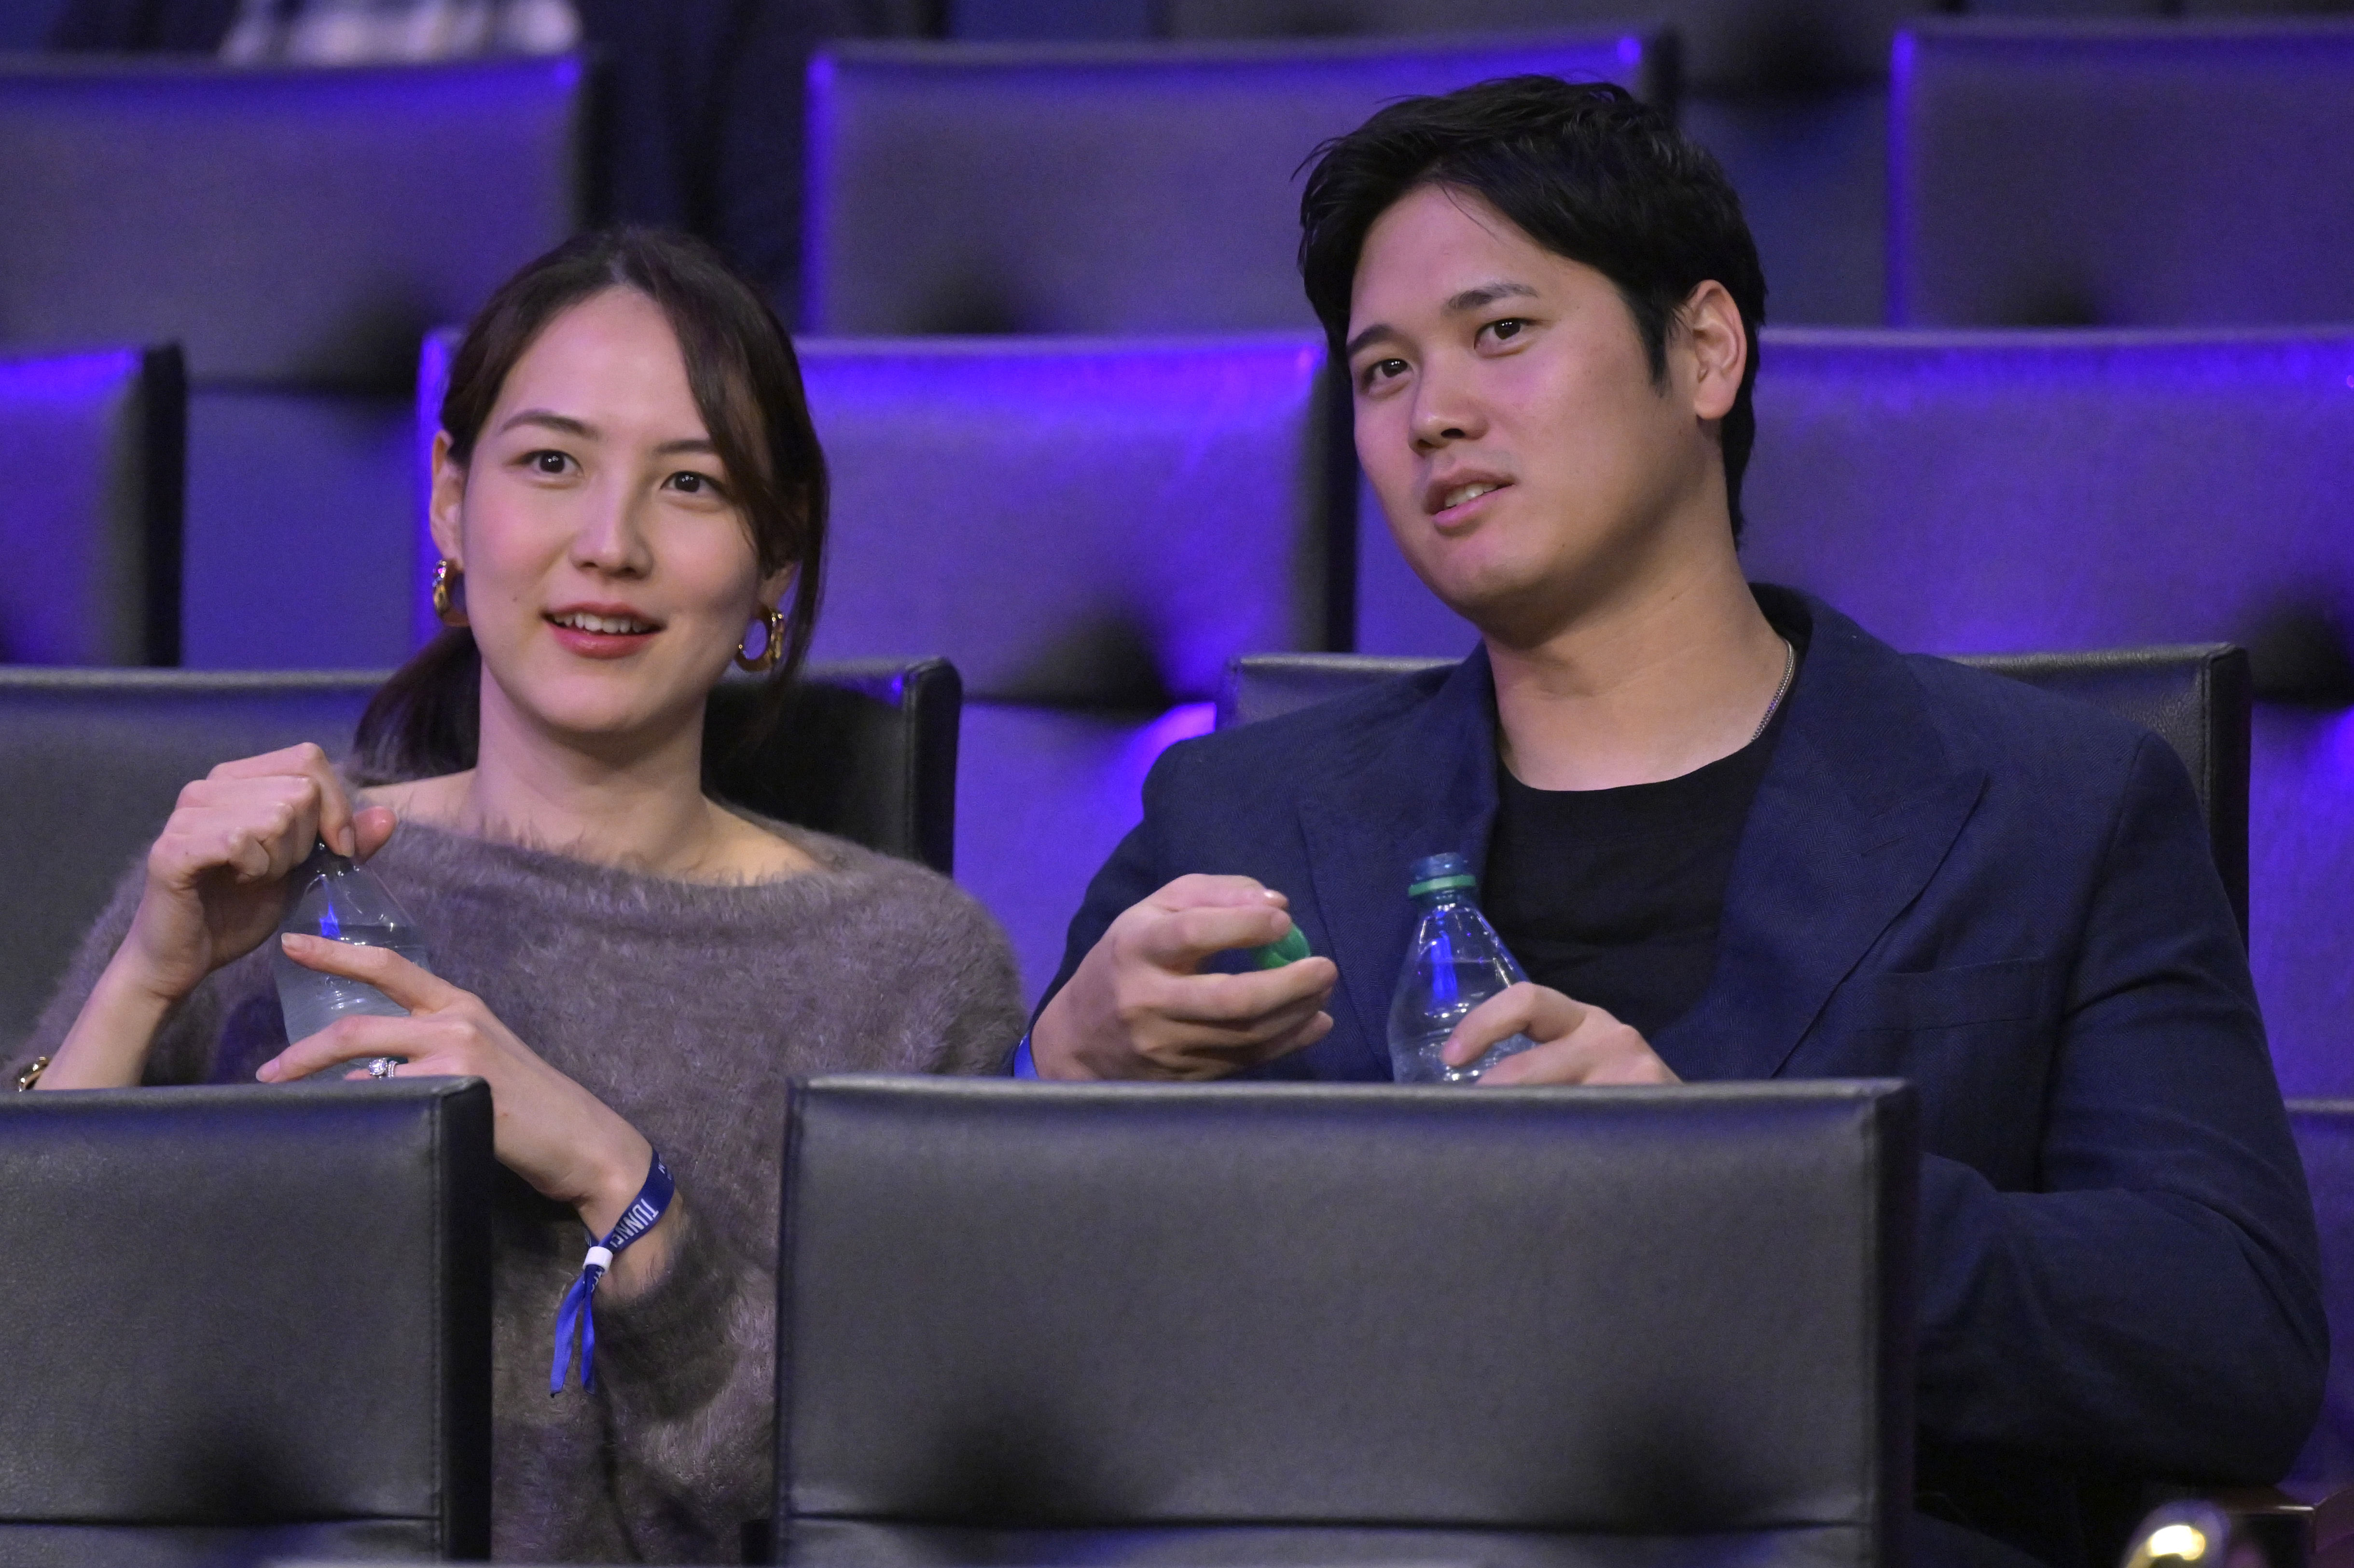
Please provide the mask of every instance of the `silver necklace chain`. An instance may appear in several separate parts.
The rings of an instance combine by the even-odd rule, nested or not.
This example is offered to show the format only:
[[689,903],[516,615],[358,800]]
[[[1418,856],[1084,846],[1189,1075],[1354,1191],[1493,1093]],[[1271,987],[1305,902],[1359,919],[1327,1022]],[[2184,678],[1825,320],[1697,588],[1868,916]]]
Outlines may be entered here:
[[1780,638],[1786,652],[1785,669],[1775,693],[1748,743],[1753,744],[1762,736],[1789,690],[1794,679],[1796,660],[1795,646],[1787,638]]

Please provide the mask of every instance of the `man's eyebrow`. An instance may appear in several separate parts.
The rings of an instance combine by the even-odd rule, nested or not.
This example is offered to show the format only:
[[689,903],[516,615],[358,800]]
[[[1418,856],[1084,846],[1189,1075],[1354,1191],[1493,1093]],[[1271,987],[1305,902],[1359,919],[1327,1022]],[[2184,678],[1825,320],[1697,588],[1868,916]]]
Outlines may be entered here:
[[597,434],[593,427],[578,419],[543,408],[533,408],[519,411],[501,424],[498,431],[502,434],[519,426],[533,425],[593,440]]
[[1444,309],[1449,314],[1477,310],[1502,299],[1511,297],[1538,298],[1538,291],[1531,285],[1509,281],[1497,281],[1463,291],[1447,300]]
[[[1480,309],[1501,299],[1517,297],[1538,298],[1539,291],[1529,284],[1509,281],[1496,281],[1460,291],[1446,301],[1442,308],[1447,314],[1457,314]],[[1344,357],[1352,357],[1364,347],[1381,340],[1399,336],[1395,329],[1384,323],[1373,323],[1349,340],[1344,348]]]

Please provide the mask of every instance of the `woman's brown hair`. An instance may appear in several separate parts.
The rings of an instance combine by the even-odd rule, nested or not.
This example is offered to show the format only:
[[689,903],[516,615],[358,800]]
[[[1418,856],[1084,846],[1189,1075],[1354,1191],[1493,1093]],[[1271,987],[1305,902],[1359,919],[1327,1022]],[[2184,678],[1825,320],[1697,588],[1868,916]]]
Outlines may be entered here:
[[[699,240],[660,231],[621,228],[578,236],[527,265],[498,289],[475,316],[452,358],[440,417],[453,461],[466,466],[511,370],[544,329],[563,311],[611,287],[635,289],[660,306],[679,341],[692,394],[749,529],[761,575],[796,567],[780,656],[766,681],[764,717],[773,718],[809,648],[819,607],[829,481],[790,337],[762,296]],[[444,630],[392,675],[371,700],[357,730],[354,775],[363,784],[435,776],[472,768],[478,747],[480,658],[470,630]]]

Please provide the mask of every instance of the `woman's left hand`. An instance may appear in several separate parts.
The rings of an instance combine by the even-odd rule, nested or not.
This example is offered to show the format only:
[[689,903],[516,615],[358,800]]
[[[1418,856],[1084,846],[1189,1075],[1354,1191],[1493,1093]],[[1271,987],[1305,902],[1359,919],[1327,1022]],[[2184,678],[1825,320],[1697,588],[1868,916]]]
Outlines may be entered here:
[[[472,1075],[487,1080],[493,1098],[496,1157],[546,1197],[571,1205],[597,1236],[606,1235],[635,1197],[646,1175],[653,1150],[642,1134],[579,1084],[553,1068],[503,1023],[481,1000],[388,949],[290,934],[281,938],[287,955],[304,967],[366,981],[410,1012],[410,1017],[346,1016],[263,1064],[256,1075],[263,1082],[287,1082],[343,1064],[383,1056],[403,1057],[402,1075]],[[622,1256],[659,1251],[641,1243]]]

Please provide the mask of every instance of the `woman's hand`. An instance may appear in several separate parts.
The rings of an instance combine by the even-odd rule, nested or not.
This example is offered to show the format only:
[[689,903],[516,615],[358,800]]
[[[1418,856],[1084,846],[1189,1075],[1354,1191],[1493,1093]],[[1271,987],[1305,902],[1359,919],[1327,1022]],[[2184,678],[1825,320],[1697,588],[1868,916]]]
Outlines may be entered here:
[[[405,1057],[402,1075],[472,1075],[486,1079],[493,1097],[494,1150],[498,1159],[545,1196],[573,1207],[596,1236],[607,1235],[642,1187],[652,1159],[652,1145],[631,1124],[577,1082],[549,1065],[502,1022],[478,997],[429,972],[391,949],[292,935],[281,938],[287,955],[305,967],[366,981],[410,1012],[407,1018],[348,1015],[262,1064],[256,1075],[264,1082],[286,1082],[345,1064],[379,1056]],[[651,1239],[672,1229],[665,1222],[620,1255],[609,1282],[626,1292],[658,1272],[663,1246]]]
[[1651,1049],[1640,1033],[1602,1009],[1576,1001],[1557,991],[1522,980],[1477,1006],[1460,1021],[1441,1052],[1449,1065],[1461,1066],[1476,1060],[1497,1043],[1519,1033],[1536,1042],[1535,1047],[1499,1062],[1478,1079],[1480,1086],[1675,1084],[1681,1080]]
[[286,874],[305,859],[321,838],[346,854],[365,860],[383,845],[396,827],[392,811],[379,808],[354,811],[323,750],[308,744],[224,764],[184,789],[173,814],[148,855],[144,890],[129,929],[37,1085],[44,1089],[130,1086],[141,1081],[154,1039],[174,1008],[210,973],[257,947],[283,917]]
[[274,930],[285,912],[285,877],[323,839],[341,853],[366,860],[392,835],[394,813],[379,807],[355,812],[323,749],[307,743],[276,752],[223,764],[181,791],[175,810],[148,854],[145,891],[125,939],[111,966],[117,984],[136,988],[166,1005],[178,1001],[213,971],[254,948]]

